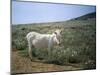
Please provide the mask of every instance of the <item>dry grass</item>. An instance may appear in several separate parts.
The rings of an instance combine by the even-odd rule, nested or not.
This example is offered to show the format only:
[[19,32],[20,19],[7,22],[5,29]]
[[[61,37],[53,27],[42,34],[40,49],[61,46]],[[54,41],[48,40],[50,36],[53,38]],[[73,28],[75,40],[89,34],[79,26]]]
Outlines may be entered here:
[[12,54],[13,58],[12,56],[12,61],[13,59],[11,66],[12,66],[11,70],[12,69],[11,73],[29,73],[42,72],[46,72],[61,71],[66,71],[64,70],[68,71],[71,70],[69,71],[74,70],[78,70],[83,68],[80,68],[80,66],[76,64],[72,65],[67,64],[69,65],[64,65],[60,66],[62,65],[50,64],[43,62],[42,61],[35,58],[34,57],[34,61],[29,61],[31,60],[27,57],[22,57],[19,53],[18,51],[13,51]]

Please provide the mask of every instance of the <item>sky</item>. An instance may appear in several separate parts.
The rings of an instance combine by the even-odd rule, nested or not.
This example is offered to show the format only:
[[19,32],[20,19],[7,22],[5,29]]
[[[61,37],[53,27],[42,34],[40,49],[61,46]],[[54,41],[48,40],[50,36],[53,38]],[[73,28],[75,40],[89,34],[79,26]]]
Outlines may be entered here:
[[33,23],[37,23],[52,22],[65,21],[70,19],[78,17],[84,15],[88,13],[94,12],[96,11],[96,7],[94,6],[78,5],[61,4],[48,3],[44,3],[28,2],[24,2],[12,1],[12,24],[24,24]]

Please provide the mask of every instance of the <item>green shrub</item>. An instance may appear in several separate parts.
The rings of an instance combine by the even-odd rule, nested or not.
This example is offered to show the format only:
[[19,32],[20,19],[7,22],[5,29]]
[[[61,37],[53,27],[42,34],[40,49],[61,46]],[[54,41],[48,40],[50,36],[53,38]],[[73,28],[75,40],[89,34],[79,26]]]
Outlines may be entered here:
[[14,47],[16,49],[21,50],[25,50],[23,49],[27,48],[27,41],[26,43],[25,39],[23,39],[19,37],[18,38],[12,41],[12,47]]

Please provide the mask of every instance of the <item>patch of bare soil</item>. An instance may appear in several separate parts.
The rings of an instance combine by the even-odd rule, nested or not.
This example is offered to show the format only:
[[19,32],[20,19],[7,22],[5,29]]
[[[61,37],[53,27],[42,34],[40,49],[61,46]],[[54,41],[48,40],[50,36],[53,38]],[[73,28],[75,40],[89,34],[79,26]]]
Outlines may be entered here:
[[37,61],[37,59],[34,59],[34,61],[31,61],[28,57],[24,57],[19,54],[18,51],[14,51],[12,52],[11,61],[11,73],[30,73],[43,72],[48,72],[59,71],[63,71],[67,70],[65,71],[77,70],[82,69],[77,66],[73,65],[65,65],[65,66],[53,64],[44,63],[40,61]]

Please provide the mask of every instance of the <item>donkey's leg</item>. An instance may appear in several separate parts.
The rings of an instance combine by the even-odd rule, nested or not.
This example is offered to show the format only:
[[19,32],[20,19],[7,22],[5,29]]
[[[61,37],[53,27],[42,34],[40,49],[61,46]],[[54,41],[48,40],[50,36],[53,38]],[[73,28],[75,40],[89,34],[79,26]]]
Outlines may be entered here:
[[31,50],[32,46],[31,40],[28,40],[28,44],[29,50],[28,49],[29,56],[32,62],[32,48]]
[[48,45],[48,56],[51,56],[52,55],[53,43],[52,38],[50,38]]

